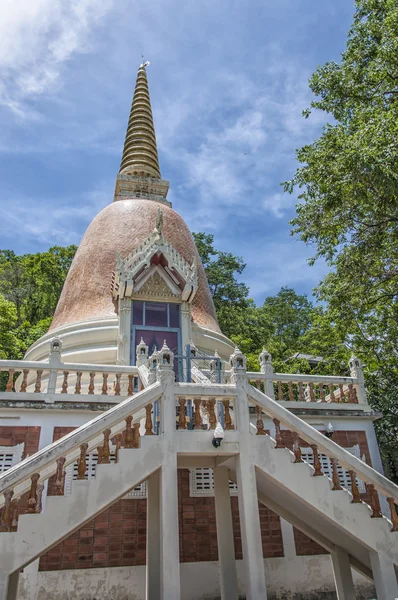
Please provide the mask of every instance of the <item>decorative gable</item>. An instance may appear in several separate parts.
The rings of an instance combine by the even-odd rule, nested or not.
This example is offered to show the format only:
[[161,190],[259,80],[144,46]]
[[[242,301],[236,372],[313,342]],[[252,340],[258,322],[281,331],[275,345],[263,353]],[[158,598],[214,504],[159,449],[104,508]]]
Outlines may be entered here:
[[163,213],[159,207],[155,230],[135,249],[124,260],[117,254],[116,267],[112,283],[112,292],[115,299],[137,297],[168,299],[191,302],[197,290],[198,284],[197,269],[195,261],[190,265],[170,243],[162,235],[163,223]]

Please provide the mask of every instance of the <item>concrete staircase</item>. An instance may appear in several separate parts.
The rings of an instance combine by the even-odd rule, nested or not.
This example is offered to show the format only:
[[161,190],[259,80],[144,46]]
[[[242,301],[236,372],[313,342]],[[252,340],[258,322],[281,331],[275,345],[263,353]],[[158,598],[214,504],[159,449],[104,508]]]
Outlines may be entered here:
[[146,479],[161,466],[162,443],[157,436],[142,438],[141,448],[135,449],[120,449],[117,464],[97,464],[95,479],[73,481],[72,492],[69,496],[51,496],[47,497],[44,511],[40,514],[26,514],[20,516],[17,531],[0,535],[1,570],[10,573],[22,568],[37,558],[119,499],[126,495],[131,489]]
[[[395,569],[398,564],[398,530],[394,504],[398,499],[398,487],[250,384],[242,373],[230,385],[174,384],[172,369],[160,373],[157,382],[22,462],[0,476],[0,492],[4,494],[3,504],[8,511],[10,498],[29,491],[29,499],[35,505],[37,479],[44,481],[84,456],[86,451],[101,446],[109,457],[109,439],[123,432],[125,448],[119,447],[117,464],[98,464],[95,479],[74,481],[71,496],[48,496],[42,513],[21,515],[17,531],[4,531],[0,535],[0,600],[10,600],[11,580],[20,570],[115,502],[144,480],[148,480],[148,542],[147,599],[179,600],[180,595],[177,472],[177,466],[194,466],[199,460],[215,468],[215,492],[221,587],[224,599],[237,598],[231,570],[235,570],[231,520],[224,517],[230,509],[228,477],[238,482],[239,508],[246,574],[246,595],[253,600],[267,598],[257,502],[263,503],[331,552],[339,600],[355,600],[350,565],[375,582],[379,600],[395,600],[398,596],[398,588]],[[373,496],[379,492],[390,500],[392,523],[356,498],[346,490],[332,489],[337,484],[301,460],[299,440],[303,440],[347,469],[373,489]],[[202,430],[200,406],[203,401],[210,412],[210,429],[215,420],[214,408],[217,398],[224,407],[224,420],[233,409],[234,424],[230,424],[220,448],[212,446],[213,432]],[[248,405],[254,405],[274,421],[275,439],[259,430],[253,435]],[[197,430],[187,430],[186,397],[195,399]],[[161,418],[159,435],[153,436],[151,414],[154,401],[159,404]],[[289,431],[297,443],[293,453],[282,444],[281,427]],[[144,414],[146,436],[134,438],[131,422],[135,420],[134,436],[138,435]],[[176,406],[178,410],[178,431],[176,425]]]

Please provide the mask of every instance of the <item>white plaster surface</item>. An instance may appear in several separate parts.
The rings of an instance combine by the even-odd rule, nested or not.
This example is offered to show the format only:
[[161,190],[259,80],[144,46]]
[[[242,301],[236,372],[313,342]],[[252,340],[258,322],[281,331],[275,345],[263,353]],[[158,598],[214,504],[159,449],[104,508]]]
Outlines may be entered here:
[[[67,571],[38,572],[35,576],[21,573],[18,600],[145,600],[145,566]],[[313,557],[297,557],[293,559],[274,558],[265,560],[265,571],[269,598],[288,593],[317,594],[321,591],[330,592],[335,590],[330,557],[325,555]],[[181,600],[208,600],[220,597],[217,562],[181,563]],[[354,579],[359,597],[369,600],[375,597],[371,585],[354,572]],[[243,595],[243,561],[236,561],[237,567],[239,592]]]

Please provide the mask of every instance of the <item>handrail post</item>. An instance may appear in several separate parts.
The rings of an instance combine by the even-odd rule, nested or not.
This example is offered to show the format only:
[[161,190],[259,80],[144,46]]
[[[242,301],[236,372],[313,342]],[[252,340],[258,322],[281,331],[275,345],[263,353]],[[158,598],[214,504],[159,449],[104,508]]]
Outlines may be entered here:
[[268,377],[265,381],[265,391],[266,395],[273,399],[275,399],[273,380],[274,371],[272,364],[272,357],[270,353],[264,348],[259,356],[260,372],[266,375]]
[[[58,372],[62,367],[61,355],[62,347],[62,341],[58,338],[53,338],[50,342],[49,364],[50,368],[47,391],[47,395],[49,394],[53,394],[56,392],[57,378]],[[48,397],[45,401],[48,403],[51,403],[55,402]]]
[[356,389],[357,388],[358,403],[367,404],[367,398],[365,385],[365,381],[361,361],[354,355],[352,355],[349,361],[349,365],[351,377],[357,379]]

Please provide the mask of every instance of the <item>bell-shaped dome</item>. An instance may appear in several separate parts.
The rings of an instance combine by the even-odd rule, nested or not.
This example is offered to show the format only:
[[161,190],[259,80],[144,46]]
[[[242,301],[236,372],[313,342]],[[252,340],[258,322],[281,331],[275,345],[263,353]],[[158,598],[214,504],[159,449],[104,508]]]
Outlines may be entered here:
[[116,315],[116,309],[111,290],[112,276],[115,270],[117,253],[123,259],[144,242],[153,231],[156,221],[158,209],[161,205],[163,216],[163,236],[180,254],[189,264],[196,263],[198,278],[198,288],[191,306],[193,322],[214,332],[220,332],[205,273],[192,236],[182,217],[175,211],[164,204],[146,199],[124,199],[110,204],[99,213],[88,227],[76,254],[65,282],[55,313],[50,331],[71,324],[85,321],[103,319]]

